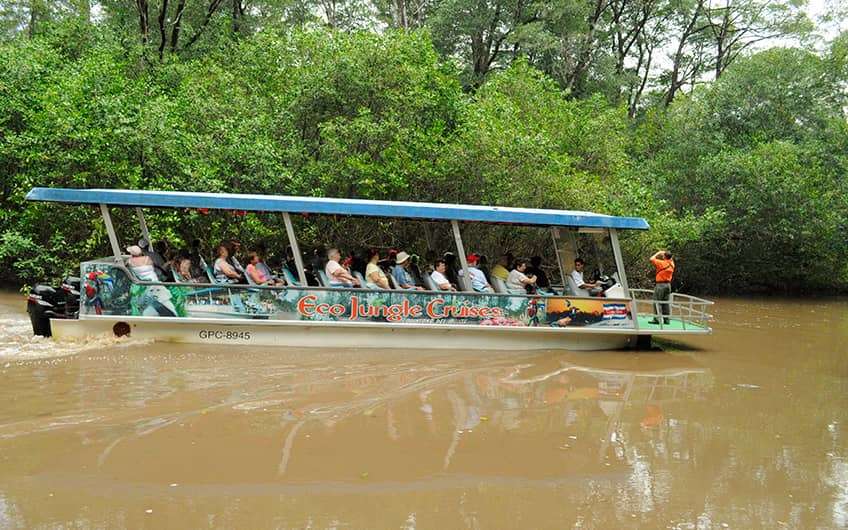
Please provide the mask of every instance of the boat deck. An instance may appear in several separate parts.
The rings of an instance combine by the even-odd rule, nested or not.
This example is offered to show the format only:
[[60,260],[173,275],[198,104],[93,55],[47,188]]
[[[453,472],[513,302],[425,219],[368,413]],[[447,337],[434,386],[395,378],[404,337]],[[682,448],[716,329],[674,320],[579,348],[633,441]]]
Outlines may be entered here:
[[638,326],[640,331],[655,331],[659,333],[672,331],[677,332],[688,331],[686,332],[701,331],[708,331],[709,327],[696,324],[690,321],[685,322],[677,318],[671,318],[670,323],[666,324],[652,323],[653,316],[641,314],[638,317]]

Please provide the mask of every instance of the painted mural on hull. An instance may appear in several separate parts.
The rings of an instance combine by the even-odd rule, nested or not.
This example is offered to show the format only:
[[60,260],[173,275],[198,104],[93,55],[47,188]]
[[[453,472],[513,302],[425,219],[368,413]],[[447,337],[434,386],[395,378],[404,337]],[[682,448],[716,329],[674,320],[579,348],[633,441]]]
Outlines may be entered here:
[[141,285],[132,281],[124,269],[107,262],[87,262],[82,265],[83,284],[81,310],[82,315],[109,315],[278,320],[446,324],[478,326],[571,328],[576,327],[633,328],[629,302],[623,300],[595,299],[543,296],[512,296],[446,292],[440,293],[396,290],[322,289],[292,287],[278,288],[258,288],[245,285],[196,286],[191,284],[167,284]]

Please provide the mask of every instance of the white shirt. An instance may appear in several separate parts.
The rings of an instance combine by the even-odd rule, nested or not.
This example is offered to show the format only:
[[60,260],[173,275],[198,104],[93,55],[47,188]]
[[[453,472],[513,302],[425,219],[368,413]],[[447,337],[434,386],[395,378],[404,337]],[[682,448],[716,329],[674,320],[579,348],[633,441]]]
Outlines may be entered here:
[[334,273],[340,270],[344,270],[344,268],[337,262],[333,260],[329,260],[325,266],[325,273],[328,279],[331,284],[344,285],[350,285],[350,283],[337,277]]
[[571,270],[573,271],[569,274],[575,283],[576,288],[581,288],[587,282],[585,282],[583,273],[575,270]]
[[448,289],[444,289],[440,286],[444,284],[449,284],[448,280],[443,274],[439,272],[434,270],[430,275],[432,280],[437,288],[441,290],[450,290]]
[[518,291],[526,291],[524,282],[528,281],[528,277],[524,274],[516,269],[513,269],[508,275],[506,284],[508,289]]

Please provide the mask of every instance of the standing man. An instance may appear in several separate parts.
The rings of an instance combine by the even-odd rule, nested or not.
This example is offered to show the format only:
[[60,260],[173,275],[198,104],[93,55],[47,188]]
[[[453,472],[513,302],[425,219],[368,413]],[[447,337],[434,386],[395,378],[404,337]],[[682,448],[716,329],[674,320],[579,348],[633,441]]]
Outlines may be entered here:
[[658,318],[661,313],[664,324],[670,324],[670,302],[672,290],[671,283],[675,268],[675,263],[670,252],[661,250],[653,255],[650,259],[656,270],[656,283],[654,291],[655,311],[655,318],[649,322],[653,324],[659,324]]

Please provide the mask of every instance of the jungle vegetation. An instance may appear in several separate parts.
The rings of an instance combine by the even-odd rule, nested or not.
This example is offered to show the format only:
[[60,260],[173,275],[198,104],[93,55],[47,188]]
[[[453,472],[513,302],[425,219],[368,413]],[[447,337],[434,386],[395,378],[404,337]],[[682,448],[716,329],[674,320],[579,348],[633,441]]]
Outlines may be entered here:
[[[802,0],[229,0],[5,0],[0,3],[0,283],[18,286],[63,275],[82,259],[111,253],[102,223],[91,208],[25,203],[24,196],[32,186],[125,188],[238,192],[490,204],[584,210],[648,218],[652,231],[624,234],[625,254],[632,276],[648,279],[647,255],[668,246],[678,258],[678,280],[688,292],[806,292],[848,290],[848,33],[823,32],[845,21],[836,2],[826,18],[810,20]],[[247,248],[261,241],[279,254],[286,243],[281,220],[265,215],[170,211],[149,217],[153,236],[180,246],[199,236],[208,247],[225,237],[240,237]],[[420,253],[451,241],[438,228],[336,219],[298,219],[302,245],[402,245]],[[507,247],[519,253],[535,253],[538,240],[503,230],[478,244],[491,257]],[[139,235],[133,217],[117,217],[125,244]]]

